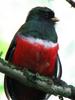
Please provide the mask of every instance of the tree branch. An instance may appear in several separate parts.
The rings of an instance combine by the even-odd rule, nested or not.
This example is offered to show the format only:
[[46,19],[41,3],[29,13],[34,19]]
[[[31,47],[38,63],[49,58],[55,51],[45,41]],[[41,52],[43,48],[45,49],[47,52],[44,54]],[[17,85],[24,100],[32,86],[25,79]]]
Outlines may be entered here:
[[71,0],[66,0],[71,6],[75,8],[75,1]]
[[45,92],[48,93],[52,94],[56,96],[56,95],[60,95],[60,96],[69,98],[73,100],[75,99],[75,87],[71,86],[72,85],[67,85],[64,81],[56,79],[51,80],[53,79],[50,78],[45,76],[42,76],[37,73],[35,74],[25,69],[22,70],[16,69],[16,67],[7,63],[7,62],[0,58],[0,72],[1,72],[12,78],[13,78],[25,85],[32,87],[37,88],[40,90]]

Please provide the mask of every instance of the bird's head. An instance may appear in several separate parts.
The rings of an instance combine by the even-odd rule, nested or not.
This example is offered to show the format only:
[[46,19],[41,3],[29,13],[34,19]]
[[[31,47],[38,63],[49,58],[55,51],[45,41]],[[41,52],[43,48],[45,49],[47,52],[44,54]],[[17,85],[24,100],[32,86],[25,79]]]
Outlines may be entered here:
[[34,8],[29,12],[26,22],[32,19],[46,20],[47,22],[47,20],[50,21],[54,22],[54,23],[58,21],[59,21],[55,16],[55,15],[54,11],[47,7],[36,7]]

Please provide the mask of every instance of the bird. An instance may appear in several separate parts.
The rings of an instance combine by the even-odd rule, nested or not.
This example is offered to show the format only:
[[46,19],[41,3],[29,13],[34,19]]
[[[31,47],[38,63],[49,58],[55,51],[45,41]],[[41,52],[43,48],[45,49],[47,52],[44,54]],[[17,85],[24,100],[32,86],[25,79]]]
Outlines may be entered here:
[[[41,75],[47,76],[54,79],[55,78],[56,78],[60,79],[62,75],[62,68],[60,59],[58,53],[59,46],[58,42],[58,38],[57,33],[55,29],[55,24],[60,20],[54,16],[56,15],[55,14],[53,10],[47,7],[43,7],[39,6],[37,7],[35,7],[30,10],[27,17],[25,22],[16,33],[13,38],[6,54],[5,60],[6,60],[10,63],[15,65],[15,66],[21,70],[25,68],[36,74],[37,73],[39,73]],[[25,86],[14,79],[11,78],[6,75],[5,74],[4,84],[5,92],[7,96],[8,100],[10,100],[10,98],[13,100],[46,100],[50,97],[46,95],[48,94],[44,92],[39,90],[32,87]],[[59,69],[59,74],[58,72]],[[58,64],[59,62],[59,66]]]

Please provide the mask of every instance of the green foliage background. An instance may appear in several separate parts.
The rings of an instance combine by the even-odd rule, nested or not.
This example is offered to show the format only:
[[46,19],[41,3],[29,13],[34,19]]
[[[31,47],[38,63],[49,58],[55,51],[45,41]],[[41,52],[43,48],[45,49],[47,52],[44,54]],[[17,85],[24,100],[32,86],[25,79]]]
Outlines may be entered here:
[[5,56],[8,46],[8,42],[7,44],[4,40],[0,40],[0,52],[2,52],[2,58],[5,58]]
[[[7,100],[4,93],[4,74],[0,73],[0,100]],[[2,56],[0,56],[4,59],[5,59],[5,55],[7,51],[8,47],[9,46],[7,42],[1,39],[1,36],[0,38],[0,52],[2,52]]]

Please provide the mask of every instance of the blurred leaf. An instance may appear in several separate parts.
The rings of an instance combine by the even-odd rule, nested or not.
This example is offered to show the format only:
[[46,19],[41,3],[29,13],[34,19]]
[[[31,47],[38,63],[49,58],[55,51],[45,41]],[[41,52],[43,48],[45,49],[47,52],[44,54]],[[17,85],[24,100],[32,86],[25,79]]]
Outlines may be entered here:
[[0,84],[0,95],[3,91],[4,92],[3,84]]
[[4,58],[6,53],[9,46],[7,42],[3,41],[0,41],[0,55],[3,59]]

